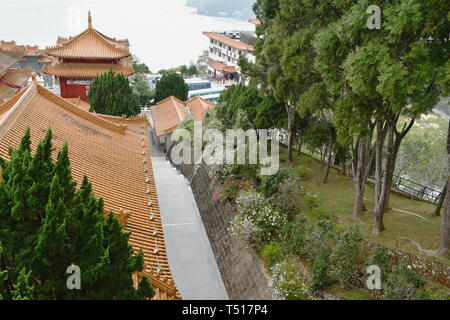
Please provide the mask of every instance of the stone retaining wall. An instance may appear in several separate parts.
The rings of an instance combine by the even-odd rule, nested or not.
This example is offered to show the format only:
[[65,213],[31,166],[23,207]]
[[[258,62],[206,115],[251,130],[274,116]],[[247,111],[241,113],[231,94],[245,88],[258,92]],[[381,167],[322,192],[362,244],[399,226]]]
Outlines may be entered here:
[[268,288],[268,278],[265,272],[264,266],[254,251],[246,246],[243,241],[235,237],[228,231],[228,227],[231,221],[235,216],[234,209],[228,201],[219,200],[214,198],[214,194],[219,191],[220,185],[216,179],[210,176],[206,166],[181,165],[176,167],[190,182],[193,193],[218,265],[226,288],[230,299],[235,300],[266,300],[271,298]]
[[[411,267],[411,269],[415,271],[425,279],[433,281],[449,287],[450,287],[450,265],[442,263],[439,263],[421,256],[406,252],[395,249],[390,248],[391,254],[393,259],[392,263],[397,264],[403,264]],[[370,249],[378,245],[370,241],[366,241],[366,246]]]

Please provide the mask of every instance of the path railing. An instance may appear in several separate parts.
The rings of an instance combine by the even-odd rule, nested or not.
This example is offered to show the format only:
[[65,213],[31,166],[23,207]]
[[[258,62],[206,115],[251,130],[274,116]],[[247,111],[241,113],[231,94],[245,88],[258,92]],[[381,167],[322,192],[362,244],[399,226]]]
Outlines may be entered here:
[[401,191],[417,197],[423,200],[428,201],[433,203],[437,203],[440,198],[442,190],[437,190],[423,185],[400,176],[394,175],[393,187]]

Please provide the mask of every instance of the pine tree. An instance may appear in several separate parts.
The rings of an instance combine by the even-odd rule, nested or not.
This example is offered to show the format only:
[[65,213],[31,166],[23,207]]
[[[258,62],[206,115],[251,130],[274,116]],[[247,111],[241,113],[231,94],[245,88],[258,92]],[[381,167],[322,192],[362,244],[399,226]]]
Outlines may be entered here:
[[189,89],[183,78],[179,75],[174,73],[169,73],[171,74],[164,75],[161,80],[157,83],[156,87],[155,98],[155,102],[157,103],[171,96],[173,96],[185,102],[188,98],[188,93]]
[[93,111],[102,114],[106,114],[116,116],[123,116],[121,115],[131,116],[140,113],[140,106],[137,97],[133,94],[133,90],[130,85],[129,80],[120,73],[116,73],[111,70],[109,72],[98,76],[94,79],[89,92],[89,101]]
[[33,298],[33,290],[34,288],[30,286],[30,281],[31,271],[27,273],[25,268],[24,268],[20,271],[17,282],[14,286],[14,290],[12,292],[13,300],[32,300]]
[[[9,149],[10,161],[0,160],[1,173],[0,186],[0,244],[0,290],[0,297],[7,299],[140,299],[151,298],[154,294],[151,284],[145,279],[140,282],[138,289],[133,288],[132,273],[142,271],[144,266],[143,253],[139,252],[135,255],[129,243],[129,234],[123,232],[119,222],[112,212],[105,219],[103,199],[94,197],[92,190],[92,185],[85,176],[78,191],[71,174],[68,144],[65,144],[59,153],[56,162],[52,160],[52,134],[49,129],[44,140],[38,144],[35,154],[32,156],[30,131],[27,130],[18,149]],[[82,290],[68,290],[66,283],[68,276],[65,271],[72,264],[79,266],[81,271]]]

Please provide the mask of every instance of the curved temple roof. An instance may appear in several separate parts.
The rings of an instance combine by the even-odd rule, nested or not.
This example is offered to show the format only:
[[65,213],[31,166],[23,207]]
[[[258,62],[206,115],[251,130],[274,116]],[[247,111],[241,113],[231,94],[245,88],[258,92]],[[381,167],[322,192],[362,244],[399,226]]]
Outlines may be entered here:
[[43,139],[48,128],[52,128],[54,138],[53,142],[57,150],[61,148],[64,142],[68,142],[73,177],[80,184],[84,175],[87,175],[92,183],[95,195],[105,200],[105,210],[115,212],[127,232],[131,232],[130,242],[136,251],[141,249],[144,253],[145,272],[133,275],[135,283],[144,275],[150,278],[156,292],[155,299],[181,299],[172,277],[167,258],[161,218],[159,211],[159,206],[153,174],[147,131],[148,122],[146,118],[125,119],[120,117],[102,116],[86,112],[79,107],[40,86],[33,79],[33,83],[0,106],[0,156],[5,159],[9,159],[8,146],[17,146],[27,127],[31,128],[31,135],[34,149],[39,140]]
[[73,63],[59,63],[57,64],[48,66],[44,66],[42,69],[44,73],[60,77],[74,79],[90,79],[94,78],[98,75],[106,73],[110,70],[114,72],[123,74],[124,76],[128,76],[134,74],[134,70],[132,67],[128,67],[118,64],[105,64]]
[[89,26],[85,31],[78,35],[69,39],[61,38],[58,39],[58,44],[54,47],[47,48],[46,52],[48,55],[63,59],[110,59],[112,60],[125,58],[131,56],[131,54],[128,49],[128,40],[115,40],[104,35],[92,27],[92,20],[89,12]]

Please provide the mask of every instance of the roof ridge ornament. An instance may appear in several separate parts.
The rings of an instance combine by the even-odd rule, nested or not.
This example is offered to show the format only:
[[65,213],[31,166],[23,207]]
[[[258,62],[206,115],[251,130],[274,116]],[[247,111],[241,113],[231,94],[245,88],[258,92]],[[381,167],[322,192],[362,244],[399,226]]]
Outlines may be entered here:
[[90,10],[88,13],[88,28],[91,29],[92,29],[92,18]]

